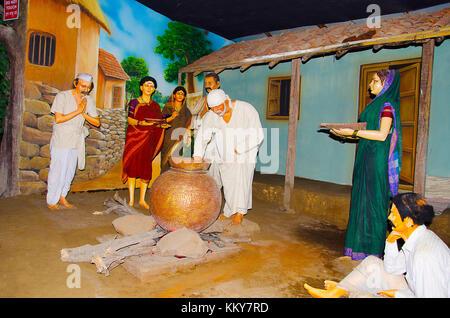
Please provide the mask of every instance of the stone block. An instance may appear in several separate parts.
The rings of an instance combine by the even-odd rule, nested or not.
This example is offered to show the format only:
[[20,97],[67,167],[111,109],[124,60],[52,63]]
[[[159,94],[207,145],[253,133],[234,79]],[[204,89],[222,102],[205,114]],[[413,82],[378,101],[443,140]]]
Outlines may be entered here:
[[106,141],[92,139],[90,138],[86,138],[86,146],[90,146],[94,147],[98,149],[101,149],[106,147]]
[[24,97],[27,98],[34,99],[38,99],[41,97],[41,93],[36,85],[32,83],[29,81],[25,81],[24,86]]
[[30,159],[26,157],[20,156],[19,159],[19,169],[31,169],[30,160]]
[[42,169],[49,167],[50,161],[50,159],[37,156],[35,157],[33,157],[30,161],[30,165],[31,169],[39,170]]
[[20,155],[26,157],[33,157],[38,155],[39,153],[39,147],[37,144],[33,144],[25,141],[21,141],[20,144]]
[[39,179],[42,181],[46,182],[48,178],[49,168],[44,168],[39,171]]
[[157,248],[162,256],[179,256],[196,258],[204,256],[208,250],[208,247],[205,241],[203,241],[198,233],[184,227],[174,231],[167,234],[160,239],[156,245]]
[[96,148],[91,146],[87,146],[85,150],[86,151],[86,155],[100,155],[102,152],[100,150]]
[[37,126],[37,119],[36,115],[33,114],[29,112],[24,112],[23,117],[23,123],[24,125],[29,127],[36,128]]
[[40,131],[40,130],[33,128],[24,126],[22,132],[22,136],[23,140],[36,144],[41,145],[49,144],[50,142],[51,137],[51,133],[49,132]]
[[53,116],[51,115],[46,115],[39,117],[37,120],[37,128],[42,131],[51,132],[53,131],[53,125],[55,122],[55,120]]
[[27,195],[35,193],[42,193],[46,191],[47,187],[46,183],[45,183],[41,181],[36,181],[34,182],[19,182],[19,186],[20,192],[23,195]]
[[59,91],[58,89],[48,85],[41,82],[34,82],[34,83],[38,88],[43,95],[56,95]]
[[22,182],[29,182],[40,181],[39,176],[36,172],[29,170],[20,170],[19,173],[19,181]]
[[50,114],[50,105],[47,103],[42,101],[31,99],[25,98],[24,101],[25,101],[24,106],[24,110],[31,113],[38,115],[45,115]]
[[50,146],[51,145],[48,144],[44,145],[40,147],[39,156],[44,158],[48,158],[52,157],[50,155]]
[[91,129],[90,128],[89,133],[90,131],[89,138],[102,140],[105,139],[105,135],[96,129]]
[[142,215],[126,215],[115,219],[112,223],[116,231],[120,234],[126,236],[141,233],[152,230],[156,226],[156,222],[152,216]]

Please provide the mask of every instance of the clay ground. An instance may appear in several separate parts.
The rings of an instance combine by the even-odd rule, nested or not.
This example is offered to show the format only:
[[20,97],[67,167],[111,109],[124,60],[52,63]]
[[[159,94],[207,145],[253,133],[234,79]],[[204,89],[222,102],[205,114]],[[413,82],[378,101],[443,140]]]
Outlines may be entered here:
[[[75,247],[87,244],[98,244],[97,237],[115,233],[111,222],[119,215],[94,215],[93,212],[105,210],[104,201],[114,195],[114,191],[70,193],[68,199],[77,206],[72,210],[49,211],[46,207],[44,195],[19,196],[0,200],[0,297],[12,298],[21,297],[67,298],[78,297],[170,298],[251,297],[300,298],[310,297],[303,288],[304,281],[321,288],[324,279],[341,280],[355,264],[351,261],[339,259],[343,252],[345,232],[305,216],[280,212],[275,204],[254,199],[253,208],[247,215],[248,219],[258,224],[262,230],[253,236],[252,243],[240,243],[241,251],[225,259],[204,264],[179,272],[161,275],[148,282],[142,282],[120,266],[112,270],[109,277],[97,273],[95,265],[87,263],[79,263],[81,276],[80,288],[69,288],[66,282],[72,272],[68,270],[69,263],[60,261],[61,248]],[[119,190],[119,195],[124,198],[127,194],[126,190]]]

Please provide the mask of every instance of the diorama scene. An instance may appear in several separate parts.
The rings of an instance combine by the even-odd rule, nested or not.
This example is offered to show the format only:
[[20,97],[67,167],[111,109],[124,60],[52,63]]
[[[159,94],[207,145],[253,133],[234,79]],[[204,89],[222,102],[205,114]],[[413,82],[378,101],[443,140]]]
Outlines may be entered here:
[[[327,1],[270,1],[126,0],[5,0],[0,3],[0,245],[0,297],[5,298],[375,298],[450,298],[450,90],[450,3],[445,1]],[[270,303],[259,304],[252,311],[270,312]],[[198,312],[205,308],[181,307],[178,312]]]

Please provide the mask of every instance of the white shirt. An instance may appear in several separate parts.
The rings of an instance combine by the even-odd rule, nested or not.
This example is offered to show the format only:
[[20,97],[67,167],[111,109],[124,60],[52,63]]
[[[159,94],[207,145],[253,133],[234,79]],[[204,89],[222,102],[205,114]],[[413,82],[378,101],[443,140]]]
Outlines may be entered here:
[[[78,150],[78,168],[81,170],[85,169],[85,139],[89,134],[89,130],[84,126],[85,118],[80,114],[63,123],[54,123],[50,145],[57,148],[76,149]],[[58,112],[64,115],[76,111],[78,107],[71,90],[66,90],[58,93],[55,98],[51,108],[52,113]],[[86,113],[93,117],[98,117],[96,106],[92,96],[87,95]]]
[[[79,147],[81,137],[84,140],[86,132],[82,130],[85,120],[85,118],[80,114],[63,123],[54,123],[51,142],[53,147],[75,149]],[[55,98],[50,111],[53,113],[57,112],[65,115],[77,110],[77,105],[71,90],[66,90],[58,93]],[[95,102],[91,96],[87,95],[86,113],[93,117],[98,117]]]
[[[232,108],[233,109],[230,121],[226,123],[223,118],[211,111],[207,112],[204,116],[195,141],[194,150],[194,156],[204,157],[206,148],[211,142],[215,147],[218,157],[214,159],[219,162],[238,162],[255,163],[258,149],[264,138],[264,135],[258,113],[254,107],[248,103],[238,100],[233,103]],[[238,151],[239,155],[234,154],[235,149]]]
[[415,230],[407,240],[399,252],[396,242],[392,243],[386,242],[384,261],[384,267],[387,273],[399,275],[406,273],[405,278],[408,283],[409,289],[396,291],[396,297],[419,297],[423,298],[427,297],[446,298],[450,298],[450,251],[447,245],[433,232],[427,229],[425,225],[421,225]]

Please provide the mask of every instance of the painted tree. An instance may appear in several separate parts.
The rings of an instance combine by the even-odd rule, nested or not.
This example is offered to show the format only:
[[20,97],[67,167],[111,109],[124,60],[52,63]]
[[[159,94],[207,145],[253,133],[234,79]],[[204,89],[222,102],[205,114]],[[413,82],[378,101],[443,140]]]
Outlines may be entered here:
[[122,60],[121,65],[124,70],[130,78],[130,81],[126,81],[126,90],[127,102],[131,99],[136,98],[140,96],[140,92],[139,85],[140,79],[149,74],[149,70],[147,64],[143,58],[132,56],[130,56]]
[[[155,52],[172,61],[167,64],[167,67],[164,71],[164,79],[169,82],[177,82],[179,69],[195,61],[201,57],[212,52],[211,43],[205,36],[204,32],[194,27],[175,21],[168,22],[168,27],[162,36],[158,36],[157,38],[159,45],[155,47]],[[188,73],[187,84],[187,90],[189,94],[195,91],[194,82],[194,78],[192,73]],[[184,85],[185,81],[184,73],[181,84]]]
[[[10,88],[9,101],[6,107],[6,117],[4,121],[4,127],[3,136],[0,148],[0,197],[9,197],[14,196],[20,193],[19,184],[19,166],[20,144],[22,129],[24,95],[23,91],[24,83],[25,57],[26,45],[26,36],[28,5],[28,0],[21,0],[19,5],[20,11],[18,20],[3,22],[0,25],[0,41],[4,46],[8,55],[9,61],[9,70]],[[0,3],[0,15],[2,21],[3,19],[3,7]]]

